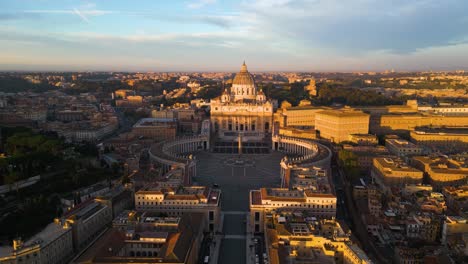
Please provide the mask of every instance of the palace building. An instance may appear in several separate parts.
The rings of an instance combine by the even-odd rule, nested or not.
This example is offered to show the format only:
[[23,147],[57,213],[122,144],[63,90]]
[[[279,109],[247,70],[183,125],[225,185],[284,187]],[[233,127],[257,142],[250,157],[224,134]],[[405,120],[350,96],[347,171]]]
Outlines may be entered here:
[[243,153],[260,153],[268,151],[271,138],[273,114],[273,106],[272,102],[268,100],[262,90],[258,91],[252,76],[248,71],[244,61],[240,71],[233,80],[231,89],[228,92],[227,88],[220,97],[211,100],[211,118],[212,128],[216,136],[216,142],[214,148],[214,152]]

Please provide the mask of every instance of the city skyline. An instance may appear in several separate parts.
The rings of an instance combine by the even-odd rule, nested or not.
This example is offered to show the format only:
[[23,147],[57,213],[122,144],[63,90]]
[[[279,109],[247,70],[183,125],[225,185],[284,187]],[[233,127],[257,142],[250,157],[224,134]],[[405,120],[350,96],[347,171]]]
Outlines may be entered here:
[[0,70],[75,71],[237,71],[239,61],[246,59],[252,71],[378,71],[394,69],[398,71],[453,70],[468,68],[468,17],[464,12],[468,7],[468,3],[458,0],[442,2],[428,0],[407,2],[361,1],[355,0],[344,3],[337,1],[230,1],[200,0],[168,2],[141,1],[136,5],[121,1],[35,1],[5,2],[1,11]]

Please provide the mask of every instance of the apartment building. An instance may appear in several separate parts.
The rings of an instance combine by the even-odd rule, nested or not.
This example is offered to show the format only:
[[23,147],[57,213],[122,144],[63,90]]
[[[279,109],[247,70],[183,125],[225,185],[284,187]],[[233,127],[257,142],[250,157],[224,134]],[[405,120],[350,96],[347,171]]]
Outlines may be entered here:
[[265,219],[265,215],[273,210],[281,209],[285,209],[309,211],[313,215],[318,218],[330,219],[336,217],[336,207],[337,197],[330,193],[323,193],[309,189],[307,190],[291,190],[283,188],[262,188],[259,190],[251,190],[249,195],[250,209],[250,213],[249,230],[252,232],[263,232],[263,226]]
[[180,216],[187,212],[192,212],[203,213],[207,220],[209,231],[215,231],[215,228],[219,226],[220,222],[220,210],[221,212],[220,201],[221,191],[218,189],[212,189],[208,187],[198,186],[192,186],[188,187],[183,187],[177,190],[171,188],[151,187],[143,188],[135,193],[135,207],[137,211],[141,211],[165,213],[170,216]]

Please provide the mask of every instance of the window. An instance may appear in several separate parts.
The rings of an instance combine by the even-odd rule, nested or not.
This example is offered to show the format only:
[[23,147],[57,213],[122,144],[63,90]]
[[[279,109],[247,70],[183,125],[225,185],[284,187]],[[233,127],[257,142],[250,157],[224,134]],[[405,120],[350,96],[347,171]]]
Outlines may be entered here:
[[255,221],[259,221],[260,215],[260,213],[259,212],[255,212]]
[[209,211],[209,221],[213,221],[214,219],[214,211]]

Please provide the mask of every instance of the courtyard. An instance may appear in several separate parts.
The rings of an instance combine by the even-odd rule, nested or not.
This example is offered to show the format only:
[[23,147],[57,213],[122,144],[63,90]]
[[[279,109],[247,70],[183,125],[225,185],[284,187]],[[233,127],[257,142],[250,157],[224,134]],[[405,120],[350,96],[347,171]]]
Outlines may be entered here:
[[236,154],[224,154],[204,152],[200,152],[195,154],[197,161],[197,176],[193,181],[200,185],[211,186],[216,183],[222,191],[221,205],[223,211],[243,211],[247,212],[249,208],[249,191],[253,189],[257,189],[261,187],[280,187],[280,161],[285,155],[284,153],[274,152],[267,154],[249,154],[240,156]]
[[219,263],[246,263],[246,219],[249,209],[249,191],[253,189],[258,189],[262,187],[280,187],[280,161],[285,155],[284,153],[274,152],[267,154],[242,155],[234,154],[224,154],[204,152],[196,153],[197,165],[197,177],[193,179],[196,184],[209,186],[218,185],[222,191],[221,198],[221,203],[223,214],[223,238],[219,255]]

